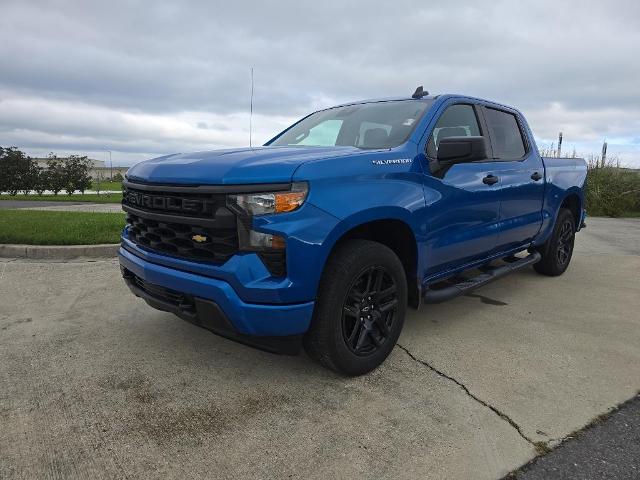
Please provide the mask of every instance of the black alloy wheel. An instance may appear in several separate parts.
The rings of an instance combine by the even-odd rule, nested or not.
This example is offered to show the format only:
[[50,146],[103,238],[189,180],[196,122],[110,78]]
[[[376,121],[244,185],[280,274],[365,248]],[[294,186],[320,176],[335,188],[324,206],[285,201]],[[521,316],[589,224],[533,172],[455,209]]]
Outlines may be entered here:
[[392,330],[398,306],[397,289],[396,283],[385,267],[378,265],[366,268],[353,282],[345,298],[342,313],[342,334],[345,342],[350,351],[359,356],[367,356],[377,351],[388,339]]
[[552,233],[545,243],[535,248],[541,255],[541,260],[532,266],[538,273],[549,276],[557,276],[563,274],[568,267],[572,257],[575,239],[575,230],[576,220],[573,214],[569,209],[561,208],[560,210]]
[[366,373],[376,368],[389,356],[395,345],[402,329],[407,307],[408,289],[406,272],[400,259],[392,249],[380,243],[363,239],[345,240],[338,245],[328,260],[322,276],[311,324],[303,340],[308,355],[328,368],[345,375],[354,376]]
[[558,264],[559,266],[563,266],[568,262],[571,257],[574,245],[574,241],[575,239],[573,223],[570,219],[566,219],[560,227],[557,245],[557,252],[556,252]]

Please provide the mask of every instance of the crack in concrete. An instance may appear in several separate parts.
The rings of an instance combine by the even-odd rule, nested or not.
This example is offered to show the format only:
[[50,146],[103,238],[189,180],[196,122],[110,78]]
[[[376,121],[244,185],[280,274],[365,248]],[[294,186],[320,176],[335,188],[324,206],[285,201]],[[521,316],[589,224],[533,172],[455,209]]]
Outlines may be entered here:
[[539,452],[544,449],[548,448],[545,442],[535,442],[524,433],[519,425],[511,418],[506,414],[490,404],[478,397],[470,391],[468,387],[456,379],[436,368],[427,362],[420,359],[414,355],[405,347],[397,342],[396,346],[402,350],[414,361],[428,368],[439,376],[448,380],[454,383],[459,387],[470,397],[477,402],[489,409],[513,427],[523,439],[533,446]]
[[0,279],[1,281],[4,277],[5,272],[7,263],[8,264],[14,262],[18,260],[18,258],[14,258],[5,262],[3,262],[3,267],[1,272],[0,273]]

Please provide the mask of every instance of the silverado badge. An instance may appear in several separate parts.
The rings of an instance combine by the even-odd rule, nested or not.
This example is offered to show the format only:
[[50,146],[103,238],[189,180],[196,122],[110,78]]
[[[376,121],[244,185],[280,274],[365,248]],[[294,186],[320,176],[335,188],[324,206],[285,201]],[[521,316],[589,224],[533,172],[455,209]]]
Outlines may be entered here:
[[202,243],[207,241],[208,239],[208,237],[203,235],[197,234],[191,237],[192,240],[197,243]]

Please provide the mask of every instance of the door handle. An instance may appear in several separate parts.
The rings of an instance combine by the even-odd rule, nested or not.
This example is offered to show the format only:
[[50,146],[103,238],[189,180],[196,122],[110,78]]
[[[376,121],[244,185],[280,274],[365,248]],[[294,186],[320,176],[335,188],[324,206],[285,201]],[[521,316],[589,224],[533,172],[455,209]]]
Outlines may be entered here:
[[499,180],[500,179],[496,176],[490,174],[490,175],[485,176],[482,181],[486,184],[488,185],[492,185],[498,182]]
[[540,174],[540,173],[536,171],[531,175],[531,179],[535,180],[533,181],[538,181],[544,177]]

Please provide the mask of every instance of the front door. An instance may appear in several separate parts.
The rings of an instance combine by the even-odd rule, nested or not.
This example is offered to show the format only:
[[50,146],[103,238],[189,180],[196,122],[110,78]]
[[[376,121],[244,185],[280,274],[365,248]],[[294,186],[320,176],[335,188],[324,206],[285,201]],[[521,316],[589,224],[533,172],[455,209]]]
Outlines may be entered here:
[[[492,181],[501,162],[479,161],[475,162],[454,164],[445,171],[426,171],[424,181],[426,205],[425,216],[425,242],[426,276],[431,277],[486,257],[493,253],[496,248],[500,201],[500,183]],[[454,136],[485,136],[478,120],[477,107],[469,104],[454,104],[447,107],[436,122],[427,142],[426,156],[431,165],[435,162],[439,142],[444,138]]]

